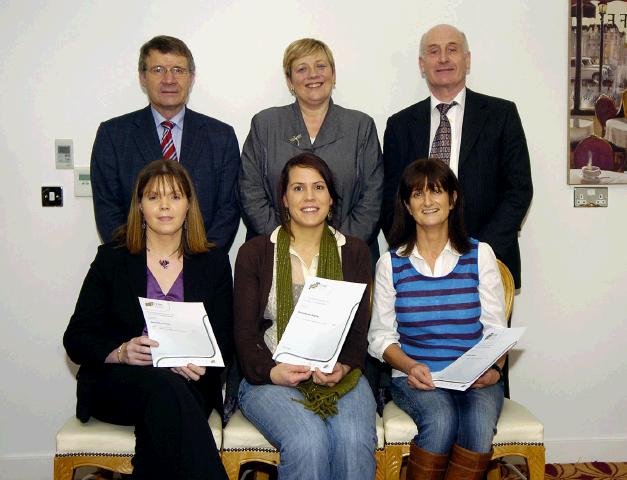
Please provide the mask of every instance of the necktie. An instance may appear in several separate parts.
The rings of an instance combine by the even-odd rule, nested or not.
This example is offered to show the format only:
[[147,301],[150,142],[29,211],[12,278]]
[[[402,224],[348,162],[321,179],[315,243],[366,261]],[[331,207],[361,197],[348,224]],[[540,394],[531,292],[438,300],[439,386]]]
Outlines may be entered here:
[[457,104],[457,102],[453,102],[450,104],[439,103],[436,107],[440,113],[440,123],[436,131],[431,148],[430,157],[431,158],[439,159],[448,165],[450,161],[451,147],[451,126],[448,118],[446,114],[450,108]]
[[163,136],[161,140],[161,147],[163,154],[164,158],[168,160],[178,160],[176,150],[175,148],[171,131],[175,124],[169,121],[164,121],[160,124],[164,127],[164,132]]

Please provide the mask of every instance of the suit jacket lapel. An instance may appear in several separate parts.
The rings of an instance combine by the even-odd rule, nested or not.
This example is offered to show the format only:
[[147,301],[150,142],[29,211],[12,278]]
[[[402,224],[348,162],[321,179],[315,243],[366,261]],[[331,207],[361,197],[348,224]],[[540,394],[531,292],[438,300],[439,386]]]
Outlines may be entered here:
[[477,94],[469,89],[467,89],[466,94],[460,151],[459,160],[459,167],[465,162],[483,127],[487,118],[487,111],[485,105]]
[[315,140],[314,147],[319,148],[332,143],[342,138],[344,134],[342,130],[338,108],[334,104],[331,98],[328,110],[322,125]]
[[186,107],[184,119],[183,133],[181,143],[181,151],[179,156],[179,160],[187,169],[191,171],[200,156],[200,150],[204,141],[210,142],[210,136],[204,132],[206,129],[206,124],[200,121],[200,116],[195,112]]
[[411,117],[411,123],[408,127],[411,133],[410,137],[411,140],[415,159],[416,158],[424,158],[428,157],[430,148],[429,142],[430,130],[430,96],[428,98],[416,104]]
[[138,254],[131,254],[127,252],[126,263],[130,285],[130,290],[131,301],[136,310],[136,314],[132,316],[133,327],[138,331],[142,331],[144,327],[145,322],[142,310],[137,297],[147,298],[147,271],[146,254],[145,250]]
[[290,113],[289,118],[281,119],[278,127],[280,130],[279,139],[284,142],[289,144],[303,151],[311,151],[312,147],[304,121],[297,100],[290,107]]
[[280,138],[303,151],[311,151],[315,148],[319,148],[334,142],[338,140],[344,136],[341,126],[338,110],[331,99],[329,109],[318,134],[312,146],[304,120],[297,101],[291,105],[292,113],[290,121],[284,125]]
[[192,261],[188,258],[184,256],[183,265],[184,298],[186,302],[193,301],[202,301],[202,297],[199,293],[199,284],[201,276],[202,262]]
[[149,104],[149,106],[140,111],[135,120],[136,133],[134,136],[138,149],[145,161],[146,164],[163,156],[160,145],[160,140],[158,136],[152,111]]
[[128,276],[132,290],[132,294],[136,297],[146,297],[147,293],[147,270],[146,253],[144,251],[138,254],[128,254],[126,263],[128,271]]

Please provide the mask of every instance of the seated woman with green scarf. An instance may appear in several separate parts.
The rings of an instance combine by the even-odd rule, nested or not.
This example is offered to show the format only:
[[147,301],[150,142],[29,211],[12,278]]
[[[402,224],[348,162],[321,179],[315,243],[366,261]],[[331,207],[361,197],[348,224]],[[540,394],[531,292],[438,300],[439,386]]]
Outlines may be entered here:
[[[376,405],[367,381],[361,374],[366,355],[371,275],[369,250],[363,241],[343,234],[329,225],[334,207],[338,206],[339,200],[330,169],[322,159],[311,153],[302,153],[288,161],[282,171],[279,181],[279,196],[282,200],[280,226],[270,235],[256,237],[245,243],[239,251],[235,265],[234,324],[237,351],[244,377],[239,388],[239,401],[242,412],[280,452],[279,479],[319,480],[374,479],[376,434],[375,423]],[[368,284],[332,373],[325,374],[318,370],[312,371],[308,367],[276,362],[271,358],[286,327],[306,279],[313,276]]]

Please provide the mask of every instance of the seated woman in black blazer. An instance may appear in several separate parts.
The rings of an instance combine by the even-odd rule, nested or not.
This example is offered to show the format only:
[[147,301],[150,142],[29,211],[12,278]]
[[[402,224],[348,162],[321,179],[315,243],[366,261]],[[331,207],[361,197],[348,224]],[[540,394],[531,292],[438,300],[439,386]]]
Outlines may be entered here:
[[204,479],[227,479],[206,419],[213,408],[222,409],[220,369],[192,365],[174,368],[153,368],[150,347],[157,346],[157,342],[148,338],[138,297],[177,301],[203,302],[224,359],[230,358],[232,350],[232,276],[227,256],[207,242],[193,184],[184,168],[176,161],[157,160],[146,166],[139,174],[134,190],[127,224],[118,231],[118,241],[100,246],[83,284],[75,309],[63,339],[68,356],[79,365],[77,395],[77,417],[85,423],[91,416],[110,423],[135,426],[136,443],[133,478]]

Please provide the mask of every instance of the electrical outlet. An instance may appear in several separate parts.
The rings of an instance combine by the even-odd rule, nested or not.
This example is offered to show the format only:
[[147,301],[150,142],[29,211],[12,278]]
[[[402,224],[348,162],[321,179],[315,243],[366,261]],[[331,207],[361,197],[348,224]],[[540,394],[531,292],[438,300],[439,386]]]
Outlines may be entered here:
[[608,187],[574,187],[574,206],[578,208],[581,207],[608,207]]

